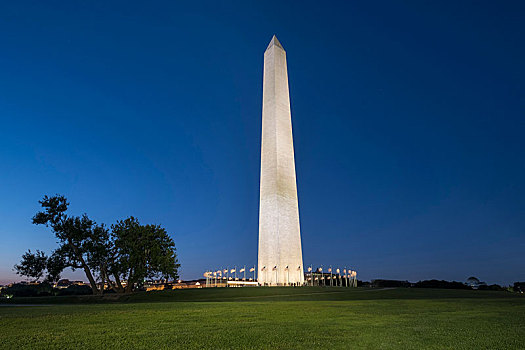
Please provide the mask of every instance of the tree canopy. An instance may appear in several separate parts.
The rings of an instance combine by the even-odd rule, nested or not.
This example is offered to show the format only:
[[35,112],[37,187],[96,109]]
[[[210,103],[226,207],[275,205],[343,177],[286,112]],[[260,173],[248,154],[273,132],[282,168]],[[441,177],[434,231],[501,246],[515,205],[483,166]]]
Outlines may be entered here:
[[37,250],[36,253],[32,253],[29,249],[22,257],[22,261],[18,264],[14,266],[15,271],[19,274],[32,278],[34,282],[38,281],[44,274],[44,273],[47,268],[47,264],[48,258],[44,252]]

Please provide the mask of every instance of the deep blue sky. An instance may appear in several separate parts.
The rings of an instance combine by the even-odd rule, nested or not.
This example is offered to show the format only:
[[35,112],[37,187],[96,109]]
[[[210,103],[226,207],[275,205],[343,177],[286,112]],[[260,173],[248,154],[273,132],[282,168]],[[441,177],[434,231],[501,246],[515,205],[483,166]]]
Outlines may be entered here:
[[304,259],[304,264],[350,266],[358,270],[360,279],[387,278],[415,280],[432,278],[464,280],[472,274],[493,284],[525,280],[525,195],[524,2],[514,2],[324,2],[203,2],[194,6],[189,2],[27,2],[3,1],[0,10],[0,283],[18,279],[11,269],[27,248],[51,251],[55,241],[49,229],[30,224],[44,194],[65,194],[71,203],[70,214],[86,213],[98,222],[109,224],[133,214],[143,222],[165,225],[176,241],[184,278],[200,277],[205,268],[255,264],[257,255],[259,174],[263,53],[274,32],[287,50]]

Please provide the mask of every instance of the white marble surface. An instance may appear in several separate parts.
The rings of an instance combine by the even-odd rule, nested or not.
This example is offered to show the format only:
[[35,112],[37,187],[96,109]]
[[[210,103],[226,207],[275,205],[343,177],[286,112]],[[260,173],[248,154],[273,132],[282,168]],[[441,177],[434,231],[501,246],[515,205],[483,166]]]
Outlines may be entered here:
[[299,217],[292,129],[286,56],[286,52],[274,35],[264,55],[262,130],[260,193],[259,237],[258,272],[258,281],[262,284],[278,285],[297,283],[302,284],[304,280]]

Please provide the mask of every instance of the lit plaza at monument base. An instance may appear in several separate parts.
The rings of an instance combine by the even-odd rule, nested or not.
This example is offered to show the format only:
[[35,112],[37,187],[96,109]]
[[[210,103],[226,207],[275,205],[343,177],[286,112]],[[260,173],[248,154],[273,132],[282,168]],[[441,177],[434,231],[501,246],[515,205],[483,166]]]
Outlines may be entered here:
[[205,272],[206,286],[251,285],[264,286],[301,286],[308,285],[343,286],[357,286],[357,273],[345,267],[323,270],[322,266],[315,269],[311,266],[305,270],[303,263],[300,228],[297,187],[291,114],[286,52],[274,34],[264,54],[261,151],[259,225],[258,264],[247,270],[245,266],[237,271],[237,267],[214,269]]
[[205,282],[200,285],[203,287],[228,287],[251,286],[322,286],[345,287],[357,287],[357,272],[350,269],[343,268],[343,269],[330,267],[326,269],[322,267],[314,268],[310,266],[304,274],[304,282],[301,284],[286,282],[274,284],[265,284],[260,282],[257,278],[257,273],[255,267],[248,268],[244,267],[239,269],[235,267],[231,269],[227,268],[225,269],[211,270],[204,272]]

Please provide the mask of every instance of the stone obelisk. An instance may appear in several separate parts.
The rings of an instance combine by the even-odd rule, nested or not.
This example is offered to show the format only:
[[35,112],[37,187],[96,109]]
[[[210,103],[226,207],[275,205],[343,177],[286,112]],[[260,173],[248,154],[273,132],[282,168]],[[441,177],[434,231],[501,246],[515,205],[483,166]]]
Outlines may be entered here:
[[262,285],[302,285],[304,281],[297,190],[292,129],[287,67],[286,52],[274,35],[264,54],[262,130],[260,192],[258,271],[258,282]]

